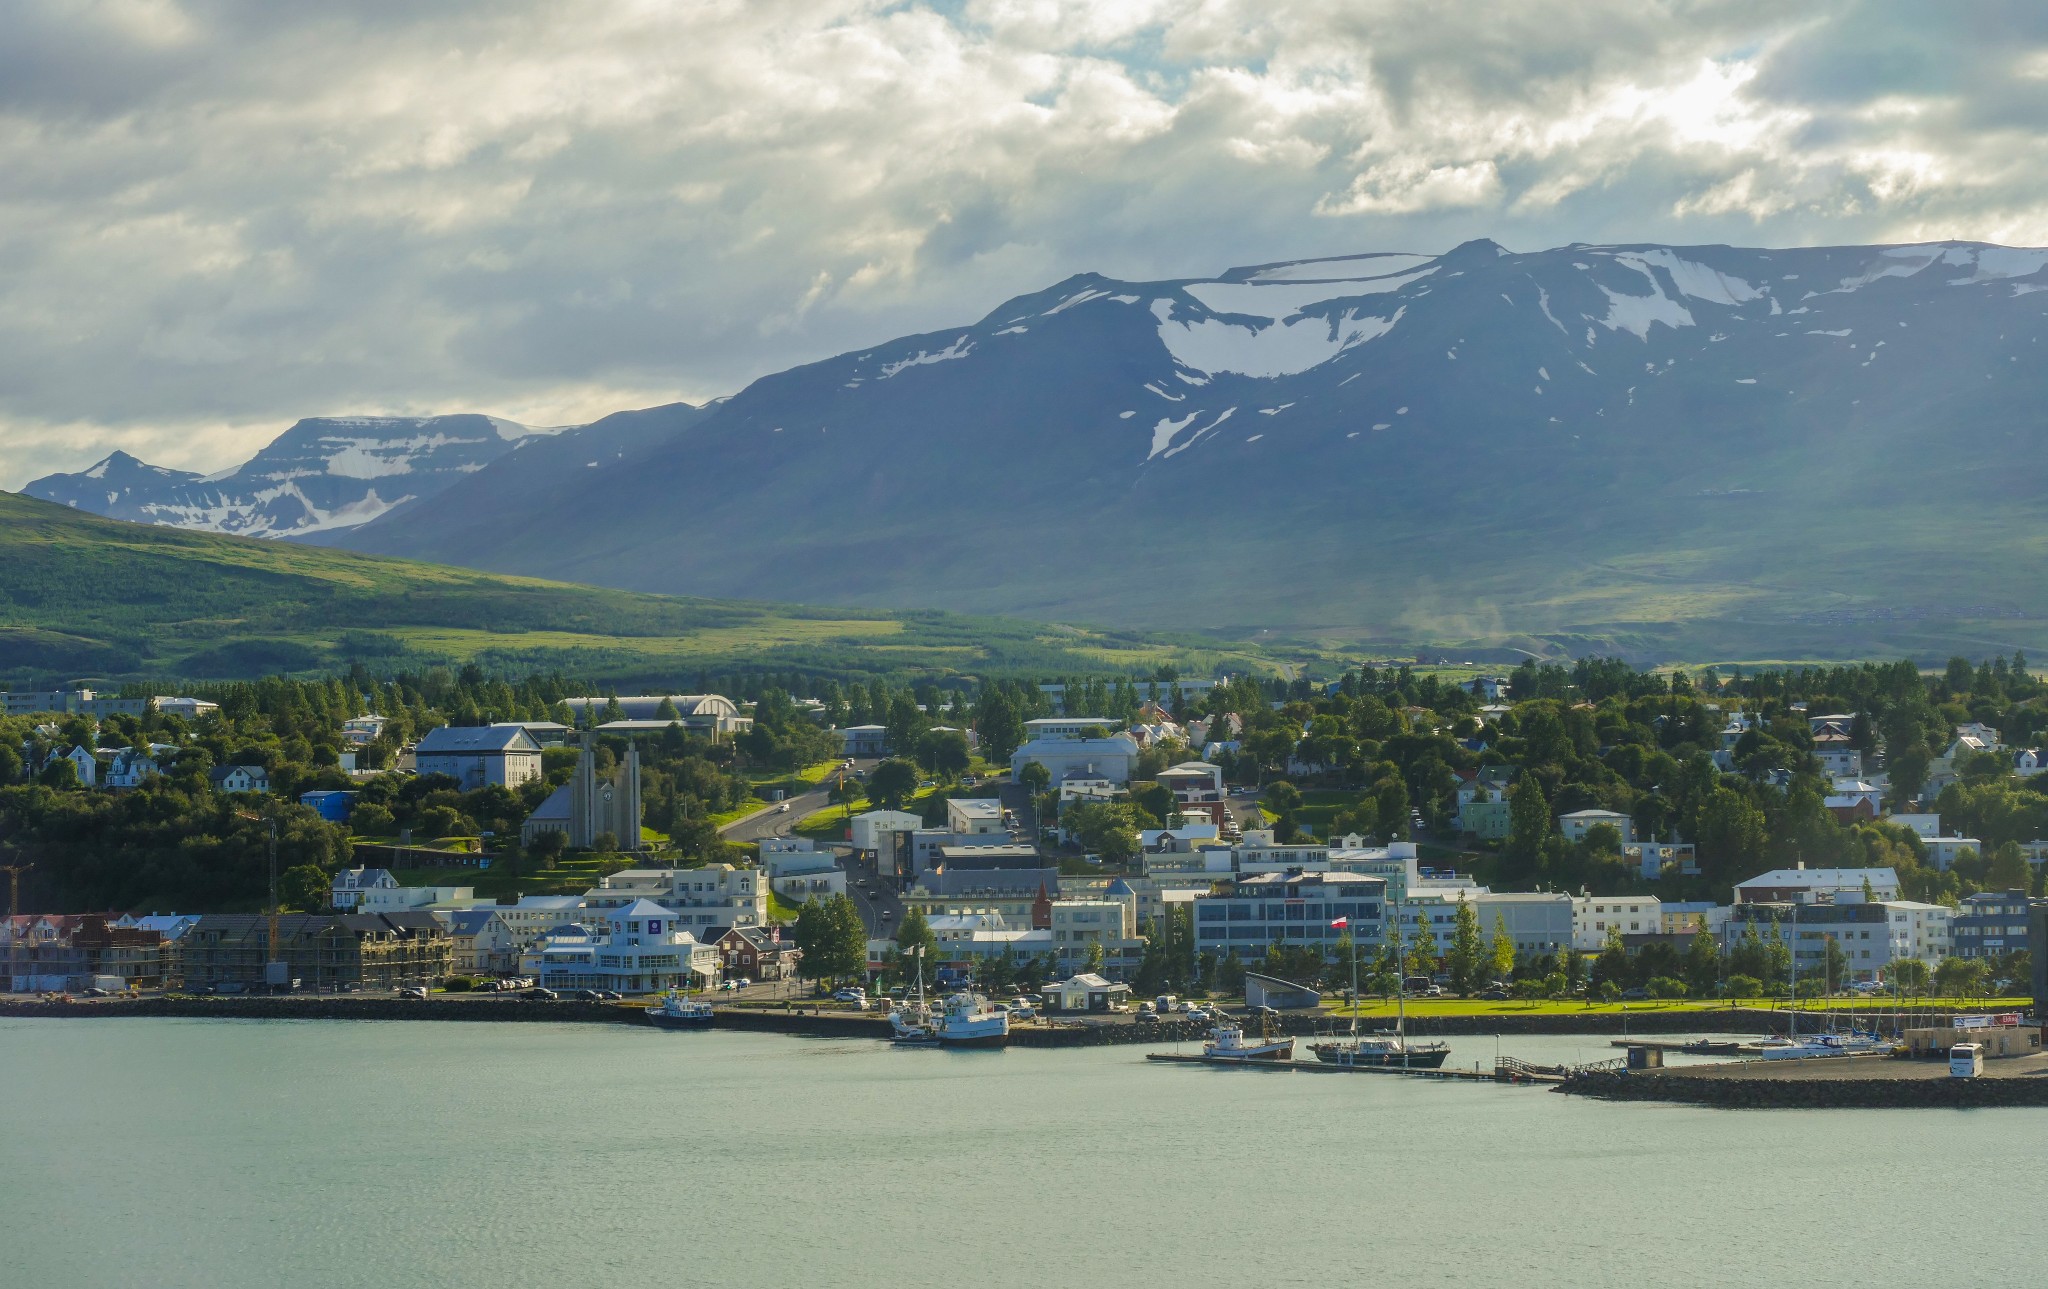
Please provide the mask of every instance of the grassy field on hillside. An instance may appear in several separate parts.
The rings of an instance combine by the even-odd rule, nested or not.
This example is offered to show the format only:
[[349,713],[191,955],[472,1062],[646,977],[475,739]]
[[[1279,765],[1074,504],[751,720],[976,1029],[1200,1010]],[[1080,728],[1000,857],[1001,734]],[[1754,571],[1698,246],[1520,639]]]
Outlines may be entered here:
[[327,671],[358,660],[379,671],[472,661],[498,672],[554,671],[625,686],[639,680],[678,683],[697,670],[741,666],[883,676],[1132,674],[1170,663],[1193,675],[1221,668],[1274,670],[1261,651],[1186,637],[1166,638],[935,612],[887,612],[661,596],[507,576],[308,546],[119,522],[0,492],[0,680],[16,683],[143,678],[223,679]]

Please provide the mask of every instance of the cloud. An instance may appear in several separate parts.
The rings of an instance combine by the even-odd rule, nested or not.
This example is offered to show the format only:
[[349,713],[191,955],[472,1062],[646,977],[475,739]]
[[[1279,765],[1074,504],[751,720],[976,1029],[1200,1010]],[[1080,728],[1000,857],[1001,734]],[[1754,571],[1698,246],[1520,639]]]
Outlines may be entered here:
[[1482,235],[1516,248],[1613,239],[1782,244],[1949,237],[2048,242],[2048,23],[2037,6],[1561,0],[1494,6],[1132,0],[707,0],[689,5],[240,6],[170,0],[85,6],[27,1],[0,9],[0,485],[79,465],[113,445],[170,466],[219,469],[303,414],[476,410],[559,423],[651,401],[727,394],[758,375],[907,332],[944,329],[1078,270],[1161,278],[1318,253],[1441,248]]

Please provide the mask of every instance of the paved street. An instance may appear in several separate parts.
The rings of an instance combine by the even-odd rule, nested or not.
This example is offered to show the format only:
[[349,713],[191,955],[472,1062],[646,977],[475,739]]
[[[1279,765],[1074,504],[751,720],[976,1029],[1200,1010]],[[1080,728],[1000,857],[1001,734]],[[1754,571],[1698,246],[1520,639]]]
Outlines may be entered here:
[[[850,846],[840,840],[831,845],[840,867],[846,871],[848,892],[872,937],[892,936],[902,915],[902,903],[891,882],[876,873],[872,862],[854,862]],[[832,806],[828,780],[816,790],[786,800],[787,811],[773,808],[726,826],[720,833],[727,840],[744,844],[789,835],[795,824],[809,815]],[[880,762],[875,757],[855,760],[855,772],[865,774]]]

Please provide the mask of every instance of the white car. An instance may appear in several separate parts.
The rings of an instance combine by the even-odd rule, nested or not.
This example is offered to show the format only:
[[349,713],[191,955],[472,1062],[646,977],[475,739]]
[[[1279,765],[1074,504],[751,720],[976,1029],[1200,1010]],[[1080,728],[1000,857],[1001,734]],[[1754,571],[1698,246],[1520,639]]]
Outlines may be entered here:
[[1035,1009],[1028,1004],[1014,1003],[1008,1007],[1007,1014],[1011,1020],[1029,1020],[1035,1018],[1036,1014]]
[[834,1001],[852,1003],[864,1006],[867,1000],[866,991],[859,989],[842,989],[835,992],[833,996]]

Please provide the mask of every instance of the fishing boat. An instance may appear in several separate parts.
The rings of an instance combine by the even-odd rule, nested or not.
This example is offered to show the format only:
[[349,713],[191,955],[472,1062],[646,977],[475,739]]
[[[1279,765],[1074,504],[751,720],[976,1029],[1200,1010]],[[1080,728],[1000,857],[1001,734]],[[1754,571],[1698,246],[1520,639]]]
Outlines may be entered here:
[[1214,1063],[1281,1062],[1292,1060],[1295,1039],[1288,1037],[1272,1037],[1269,1019],[1258,1039],[1249,1041],[1242,1026],[1234,1024],[1217,1025],[1203,1044],[1202,1059]]
[[1875,1035],[1860,1034],[1819,1033],[1798,1037],[1773,1037],[1741,1045],[1740,1054],[1767,1059],[1800,1059],[1889,1052],[1891,1045]]
[[643,1009],[651,1024],[670,1029],[697,1029],[710,1027],[713,1022],[713,1009],[710,1003],[690,999],[675,991],[670,991],[661,1003]]
[[[1441,1042],[1411,1043],[1405,1037],[1405,982],[1396,985],[1397,1015],[1395,1033],[1359,1035],[1357,1009],[1359,1004],[1356,939],[1352,943],[1350,995],[1353,1007],[1348,1039],[1312,1043],[1309,1050],[1322,1063],[1346,1067],[1384,1067],[1430,1069],[1441,1068],[1449,1053],[1448,1045]],[[1346,929],[1349,918],[1340,918],[1331,923],[1334,929]],[[1399,925],[1399,903],[1396,907],[1396,925]]]
[[941,1046],[963,1048],[999,1048],[1006,1045],[1009,1028],[1008,1011],[992,1006],[984,996],[962,992],[946,998],[937,1021],[937,1041]]
[[912,952],[919,961],[915,998],[901,1003],[890,1013],[891,1043],[898,1046],[913,1047],[936,1047],[940,1045],[938,1021],[926,999],[922,975],[922,946]]

